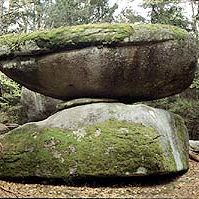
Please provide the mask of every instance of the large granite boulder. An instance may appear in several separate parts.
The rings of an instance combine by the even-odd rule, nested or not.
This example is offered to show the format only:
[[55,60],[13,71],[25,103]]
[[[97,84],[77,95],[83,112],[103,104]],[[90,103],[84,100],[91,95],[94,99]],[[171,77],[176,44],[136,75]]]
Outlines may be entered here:
[[93,25],[86,25],[67,27],[45,31],[41,31],[28,34],[14,35],[5,35],[0,37],[0,70],[19,83],[32,90],[55,98],[68,100],[82,97],[99,98],[106,98],[117,99],[127,101],[135,101],[156,99],[161,98],[181,92],[190,85],[193,79],[196,66],[196,47],[195,42],[186,31],[176,27],[165,25],[156,25],[108,24],[95,24]]
[[20,101],[23,108],[26,118],[25,122],[36,121],[42,120],[45,119],[56,112],[57,112],[57,110],[56,106],[64,101],[56,99],[55,99],[38,93],[30,90],[22,86],[21,99]]
[[86,105],[75,107],[58,112],[44,121],[28,123],[6,134],[0,136],[1,149],[0,154],[0,178],[15,177],[28,177],[59,178],[63,180],[77,179],[88,176],[97,177],[108,177],[113,176],[117,177],[134,176],[141,176],[169,174],[188,170],[188,139],[187,132],[181,117],[160,109],[156,109],[143,105],[127,105],[119,103],[96,103],[94,104]]

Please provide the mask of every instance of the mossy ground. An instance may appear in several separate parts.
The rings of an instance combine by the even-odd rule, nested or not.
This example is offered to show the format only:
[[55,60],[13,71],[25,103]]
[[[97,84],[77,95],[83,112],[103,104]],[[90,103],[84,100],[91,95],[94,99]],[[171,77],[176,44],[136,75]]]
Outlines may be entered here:
[[125,122],[116,122],[111,120],[96,125],[85,127],[85,133],[78,134],[73,131],[65,131],[58,129],[40,129],[33,125],[27,125],[26,127],[20,128],[6,135],[0,139],[0,141],[2,148],[0,155],[0,177],[26,177],[37,176],[51,178],[68,178],[76,176],[82,177],[85,176],[126,176],[135,174],[138,168],[142,167],[146,169],[148,174],[158,173],[171,171],[175,171],[176,167],[172,159],[168,161],[164,154],[162,147],[160,143],[160,138],[157,132],[153,128],[144,126],[140,124],[136,124]]

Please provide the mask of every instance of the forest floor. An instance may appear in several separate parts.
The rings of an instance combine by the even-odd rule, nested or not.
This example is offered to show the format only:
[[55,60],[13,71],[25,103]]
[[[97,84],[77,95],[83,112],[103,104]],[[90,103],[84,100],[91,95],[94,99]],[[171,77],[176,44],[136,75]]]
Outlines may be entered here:
[[170,179],[171,180],[166,179],[164,180],[150,181],[130,182],[126,184],[121,183],[117,183],[109,185],[104,186],[100,185],[80,185],[76,186],[62,185],[33,184],[29,183],[28,184],[16,182],[0,181],[0,198],[64,198],[101,198],[99,197],[108,198],[158,198],[199,198],[199,163],[192,160],[190,160],[190,168],[188,172],[183,175]]

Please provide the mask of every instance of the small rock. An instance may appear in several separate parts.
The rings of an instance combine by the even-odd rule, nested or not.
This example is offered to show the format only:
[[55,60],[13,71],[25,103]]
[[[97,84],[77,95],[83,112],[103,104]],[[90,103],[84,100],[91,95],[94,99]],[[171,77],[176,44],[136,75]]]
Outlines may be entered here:
[[77,106],[88,104],[97,103],[104,102],[109,103],[118,102],[118,100],[114,99],[107,99],[103,98],[105,99],[101,98],[103,99],[98,98],[100,99],[90,98],[78,98],[80,99],[76,99],[64,102],[57,104],[56,108],[57,108],[58,111],[65,109],[70,108]]
[[199,152],[199,140],[189,140],[189,148],[190,150],[195,152]]
[[5,124],[8,129],[9,127],[9,130],[12,130],[20,126],[19,124],[13,123],[7,123]]

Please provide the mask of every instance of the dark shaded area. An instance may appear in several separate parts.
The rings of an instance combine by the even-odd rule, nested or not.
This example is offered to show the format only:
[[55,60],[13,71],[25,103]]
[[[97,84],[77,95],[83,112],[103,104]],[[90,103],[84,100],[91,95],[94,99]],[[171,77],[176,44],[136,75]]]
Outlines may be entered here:
[[157,185],[162,185],[167,184],[176,180],[181,176],[187,172],[187,170],[185,171],[181,171],[177,173],[164,174],[156,175],[145,176],[123,177],[116,177],[112,176],[108,177],[94,177],[90,176],[80,177],[72,177],[68,179],[54,178],[29,177],[24,177],[16,178],[18,177],[8,178],[1,178],[0,180],[11,182],[26,184],[54,185],[56,186],[61,185],[65,185],[77,187],[85,186],[90,187],[114,187],[135,186],[143,186],[145,187]]
[[68,45],[52,45],[49,41],[43,40],[42,42],[41,38],[39,41],[35,41],[40,49],[38,50],[20,51],[11,52],[9,53],[0,55],[0,61],[9,61],[20,57],[21,59],[32,58],[36,58],[56,53],[62,53],[60,52],[79,50],[86,48],[94,47],[101,48],[105,47],[110,48],[124,47],[131,46],[138,46],[153,45],[170,41],[174,41],[174,39],[167,39],[152,41],[138,41],[130,42],[132,41],[127,42],[119,41],[113,41],[110,43],[104,43],[100,41],[86,42],[81,42],[72,44],[67,46]]

